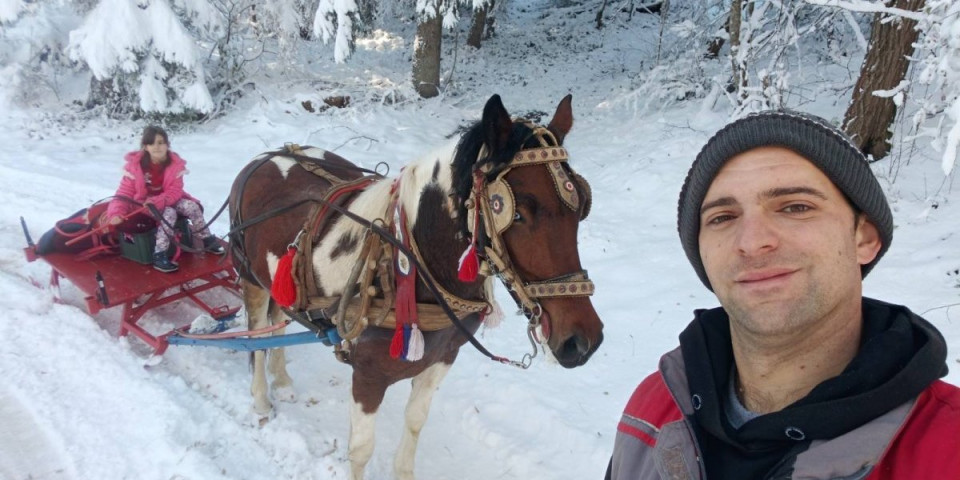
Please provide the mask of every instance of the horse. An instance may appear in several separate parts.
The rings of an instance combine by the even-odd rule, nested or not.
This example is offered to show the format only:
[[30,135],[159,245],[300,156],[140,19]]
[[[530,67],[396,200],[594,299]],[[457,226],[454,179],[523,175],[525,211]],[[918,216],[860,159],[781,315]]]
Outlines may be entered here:
[[[481,119],[448,144],[405,166],[394,180],[359,168],[338,155],[317,148],[296,146],[257,157],[239,173],[230,191],[230,249],[239,277],[250,330],[283,326],[289,316],[320,333],[334,329],[338,358],[352,365],[352,405],[348,451],[352,479],[360,480],[373,451],[375,415],[390,384],[412,378],[412,389],[405,411],[405,427],[394,461],[394,475],[400,479],[412,479],[418,436],[427,418],[432,396],[467,341],[476,342],[472,335],[498,309],[492,293],[494,279],[500,278],[530,322],[528,334],[540,342],[564,368],[582,366],[601,345],[603,325],[589,298],[595,288],[580,264],[577,242],[578,223],[590,212],[591,200],[588,182],[570,168],[563,142],[573,123],[570,94],[563,98],[546,128],[523,119],[512,119],[497,94],[486,102]],[[254,412],[266,418],[273,408],[268,395],[265,362],[273,378],[270,386],[276,400],[294,400],[282,348],[252,353]],[[372,231],[390,232],[389,243]],[[314,297],[332,300],[319,306]],[[435,315],[441,303],[446,309]]]

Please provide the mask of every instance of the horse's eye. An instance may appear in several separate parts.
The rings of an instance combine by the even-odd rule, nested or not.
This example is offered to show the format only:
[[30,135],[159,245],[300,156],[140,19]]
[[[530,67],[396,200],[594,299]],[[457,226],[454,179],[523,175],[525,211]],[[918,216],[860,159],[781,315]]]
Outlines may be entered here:
[[515,212],[513,219],[513,221],[521,221],[522,219],[522,217],[519,212]]

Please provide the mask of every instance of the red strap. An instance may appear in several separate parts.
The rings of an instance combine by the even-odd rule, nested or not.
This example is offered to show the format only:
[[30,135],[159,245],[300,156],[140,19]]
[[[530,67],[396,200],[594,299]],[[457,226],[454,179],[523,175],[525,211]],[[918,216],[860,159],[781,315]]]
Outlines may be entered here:
[[[329,209],[329,204],[335,203],[338,198],[344,195],[359,190],[363,190],[376,180],[372,177],[366,177],[363,181],[350,185],[346,185],[339,188],[330,194],[325,203],[321,204],[316,218],[323,218]],[[315,222],[314,227],[316,230],[324,222]],[[320,233],[315,230],[309,234],[314,236]]]
[[[398,248],[394,248],[395,264],[396,300],[395,312],[397,325],[417,323],[418,319],[416,303],[416,268],[405,253],[401,252]],[[403,208],[398,205],[394,209],[395,222],[394,223],[395,235],[409,252],[410,243],[408,236],[406,217]]]

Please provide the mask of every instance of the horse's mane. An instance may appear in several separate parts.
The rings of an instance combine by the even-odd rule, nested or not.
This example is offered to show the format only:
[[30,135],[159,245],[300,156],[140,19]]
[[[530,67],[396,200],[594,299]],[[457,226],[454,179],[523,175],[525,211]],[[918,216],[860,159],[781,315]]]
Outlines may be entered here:
[[537,146],[536,144],[526,145],[527,141],[531,139],[533,131],[530,127],[521,122],[514,122],[505,147],[493,155],[479,160],[478,156],[484,144],[485,134],[482,121],[477,121],[462,135],[456,147],[452,164],[452,179],[453,191],[456,195],[457,213],[460,228],[465,236],[469,236],[466,223],[467,219],[467,210],[463,202],[469,197],[473,182],[473,172],[475,168],[485,164],[491,164],[493,168],[487,176],[488,181],[495,177],[500,171],[502,167],[508,164],[521,149]]

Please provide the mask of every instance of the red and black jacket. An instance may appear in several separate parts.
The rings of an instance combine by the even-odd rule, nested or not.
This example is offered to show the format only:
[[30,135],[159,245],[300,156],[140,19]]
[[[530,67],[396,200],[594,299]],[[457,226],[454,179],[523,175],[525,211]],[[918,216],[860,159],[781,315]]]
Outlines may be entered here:
[[842,374],[817,386],[808,396],[781,411],[753,419],[736,430],[726,419],[722,404],[731,366],[728,320],[721,309],[697,312],[697,318],[681,335],[681,346],[662,357],[659,371],[646,378],[637,388],[622,416],[607,477],[613,479],[842,479],[960,479],[960,389],[936,379],[946,374],[946,348],[942,337],[931,324],[902,307],[864,298],[864,331],[859,353]]

